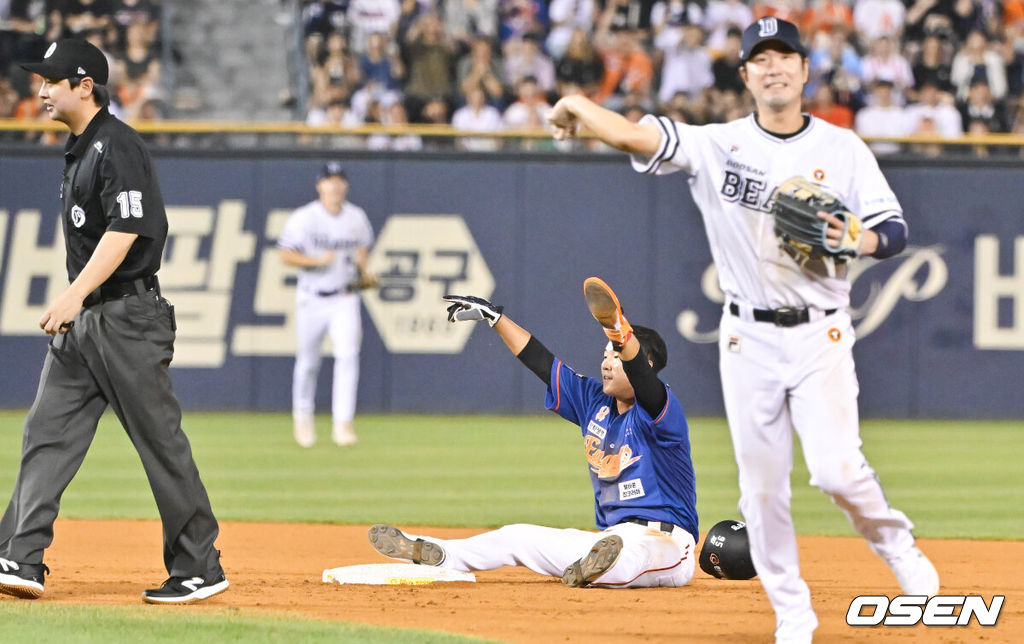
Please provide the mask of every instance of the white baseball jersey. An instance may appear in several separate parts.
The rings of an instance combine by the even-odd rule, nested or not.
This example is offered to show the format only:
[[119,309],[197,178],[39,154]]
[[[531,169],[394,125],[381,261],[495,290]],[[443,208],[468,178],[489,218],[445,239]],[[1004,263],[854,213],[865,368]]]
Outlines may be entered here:
[[[852,351],[855,338],[850,316],[843,308],[848,305],[850,285],[840,271],[835,278],[813,267],[801,268],[779,245],[769,207],[780,184],[796,175],[817,182],[838,196],[870,229],[887,220],[903,222],[901,208],[867,146],[853,132],[811,117],[802,131],[783,139],[760,128],[753,115],[721,125],[691,126],[647,115],[643,122],[655,122],[662,132],[658,153],[650,159],[632,158],[636,171],[663,174],[681,170],[687,172],[694,201],[701,211],[722,290],[733,306],[723,308],[719,344],[723,396],[738,465],[741,511],[748,528],[752,561],[776,613],[776,641],[809,641],[817,623],[807,585],[800,576],[798,550],[790,508],[794,429],[799,436],[812,483],[831,496],[875,552],[888,561],[898,560],[913,548],[912,524],[903,513],[890,507],[872,468],[862,453],[857,406],[858,387]],[[794,326],[777,326],[747,314],[749,307],[768,309],[790,307],[810,309],[807,320]]]
[[364,209],[346,201],[338,215],[329,213],[320,201],[316,200],[298,208],[288,220],[277,242],[279,248],[292,250],[313,257],[320,256],[332,250],[337,253],[333,262],[326,266],[299,269],[297,287],[299,292],[316,293],[334,292],[341,290],[358,276],[358,269],[355,263],[356,248],[371,246],[374,238],[372,228]]
[[692,126],[663,117],[645,116],[641,123],[656,123],[663,132],[658,153],[649,159],[634,156],[631,163],[637,172],[663,174],[682,170],[688,173],[693,199],[701,212],[722,289],[728,299],[771,310],[782,307],[830,309],[845,307],[849,301],[849,284],[844,278],[817,274],[800,268],[780,247],[769,210],[774,193],[786,179],[798,175],[818,183],[835,194],[869,229],[890,218],[903,222],[901,208],[870,150],[855,133],[813,117],[802,131],[784,140],[760,128],[753,115],[723,124]]

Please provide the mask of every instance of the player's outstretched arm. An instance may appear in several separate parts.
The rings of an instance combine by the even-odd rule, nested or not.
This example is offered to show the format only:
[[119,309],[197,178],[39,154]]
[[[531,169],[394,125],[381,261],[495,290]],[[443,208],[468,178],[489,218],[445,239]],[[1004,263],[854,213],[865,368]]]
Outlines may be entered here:
[[474,296],[446,295],[442,299],[451,303],[447,308],[448,322],[467,321],[486,321],[500,336],[513,354],[518,355],[530,340],[531,335],[503,314],[503,307],[495,305],[485,299]]
[[576,137],[585,129],[597,136],[603,142],[625,152],[649,158],[658,152],[662,136],[657,126],[653,124],[636,124],[617,113],[602,107],[581,95],[571,95],[562,98],[548,111],[547,119],[553,128],[555,139],[560,140]]
[[549,386],[554,355],[527,331],[503,314],[503,307],[495,305],[485,299],[471,296],[446,295],[443,299],[451,303],[447,309],[449,322],[486,320],[499,335],[511,352],[544,382]]

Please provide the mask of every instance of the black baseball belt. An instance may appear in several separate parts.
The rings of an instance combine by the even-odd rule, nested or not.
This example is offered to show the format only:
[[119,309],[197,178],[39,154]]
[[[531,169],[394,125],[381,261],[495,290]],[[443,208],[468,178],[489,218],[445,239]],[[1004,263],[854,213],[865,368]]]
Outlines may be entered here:
[[666,533],[671,534],[677,526],[674,524],[668,522],[647,520],[636,518],[629,518],[624,521],[627,522],[646,526],[660,531]]
[[[776,309],[752,309],[753,319],[759,322],[769,322],[782,327],[792,327],[810,321],[810,310],[806,308],[783,307]],[[730,303],[728,309],[733,316],[740,317],[740,307],[735,303]],[[825,317],[834,313],[839,309],[827,309],[823,310]]]
[[83,307],[88,307],[108,301],[137,294],[141,295],[149,291],[156,291],[159,295],[159,283],[156,275],[151,275],[146,277],[128,281],[108,283],[103,284],[83,299]]

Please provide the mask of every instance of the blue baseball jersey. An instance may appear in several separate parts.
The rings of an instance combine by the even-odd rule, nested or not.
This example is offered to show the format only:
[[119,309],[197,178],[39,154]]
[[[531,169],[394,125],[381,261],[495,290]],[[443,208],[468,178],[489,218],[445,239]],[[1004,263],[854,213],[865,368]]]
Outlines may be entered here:
[[691,458],[687,423],[681,403],[667,385],[667,403],[654,419],[638,403],[623,414],[618,413],[615,398],[603,393],[601,381],[580,375],[557,358],[553,362],[545,407],[581,427],[591,481],[595,495],[595,523],[601,530],[631,518],[668,522],[682,527],[693,535],[695,542],[699,540],[694,471]]

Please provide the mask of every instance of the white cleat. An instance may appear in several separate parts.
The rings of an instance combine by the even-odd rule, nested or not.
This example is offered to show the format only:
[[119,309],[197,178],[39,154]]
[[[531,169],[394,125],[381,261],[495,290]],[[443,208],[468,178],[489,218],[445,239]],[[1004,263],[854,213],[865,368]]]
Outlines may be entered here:
[[316,433],[313,418],[294,418],[293,434],[296,441],[301,447],[306,448],[312,447],[316,442]]
[[358,437],[354,431],[352,423],[338,423],[334,424],[332,432],[332,439],[336,445],[343,447],[354,445],[358,442]]
[[938,594],[940,589],[939,575],[933,564],[921,550],[915,546],[902,554],[885,560],[897,579],[904,595],[922,595],[930,597]]

